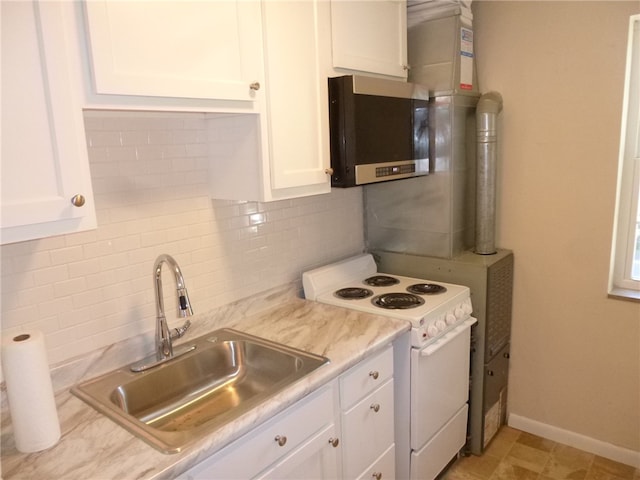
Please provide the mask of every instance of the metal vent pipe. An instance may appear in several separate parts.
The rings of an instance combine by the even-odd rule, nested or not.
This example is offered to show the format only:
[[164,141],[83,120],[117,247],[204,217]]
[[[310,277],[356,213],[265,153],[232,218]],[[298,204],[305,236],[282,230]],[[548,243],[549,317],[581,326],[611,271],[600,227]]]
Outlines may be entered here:
[[500,93],[492,91],[484,94],[479,99],[476,110],[477,156],[477,169],[476,188],[477,192],[476,211],[476,222],[475,253],[482,255],[496,254],[495,238],[496,190],[497,148],[497,119],[502,109],[503,102]]

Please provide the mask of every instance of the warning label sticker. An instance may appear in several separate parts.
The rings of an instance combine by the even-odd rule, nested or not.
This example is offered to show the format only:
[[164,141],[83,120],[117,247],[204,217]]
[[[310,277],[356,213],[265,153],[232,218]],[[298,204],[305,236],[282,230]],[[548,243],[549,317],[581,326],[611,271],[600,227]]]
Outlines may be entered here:
[[473,32],[470,28],[461,27],[460,60],[460,88],[466,90],[471,90],[473,83],[473,59],[474,55],[473,48]]

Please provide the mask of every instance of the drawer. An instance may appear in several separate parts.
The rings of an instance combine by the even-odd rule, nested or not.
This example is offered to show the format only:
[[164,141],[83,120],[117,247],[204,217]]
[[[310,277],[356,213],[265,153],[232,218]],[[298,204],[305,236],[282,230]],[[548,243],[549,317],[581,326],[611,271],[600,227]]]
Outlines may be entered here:
[[434,480],[446,466],[458,453],[462,448],[466,442],[467,420],[468,409],[466,403],[442,428],[435,436],[426,443],[426,445],[417,452],[412,450],[410,468],[411,471],[410,476],[411,480]]
[[373,479],[378,480],[388,480],[395,479],[395,444],[393,444],[368,468],[356,479],[359,480],[369,480]]
[[[333,402],[333,387],[329,385],[316,392],[309,395],[275,417],[197,465],[180,477],[189,480],[207,479],[212,480],[248,479],[255,476],[278,460],[291,452],[316,433],[334,421]],[[280,444],[276,439],[278,436],[281,440]]]
[[317,433],[296,450],[286,457],[278,461],[274,466],[258,476],[255,480],[294,480],[335,479],[340,478],[338,471],[339,462],[338,458],[339,444],[334,445],[329,440],[338,438],[336,426],[332,424]]
[[343,450],[344,478],[356,478],[366,467],[374,462],[394,441],[394,384],[392,378],[382,386],[366,397],[349,410],[342,414]]
[[390,346],[382,352],[369,359],[364,360],[353,368],[340,377],[340,401],[343,410],[350,408],[356,402],[383,384],[387,380],[393,376],[393,348]]

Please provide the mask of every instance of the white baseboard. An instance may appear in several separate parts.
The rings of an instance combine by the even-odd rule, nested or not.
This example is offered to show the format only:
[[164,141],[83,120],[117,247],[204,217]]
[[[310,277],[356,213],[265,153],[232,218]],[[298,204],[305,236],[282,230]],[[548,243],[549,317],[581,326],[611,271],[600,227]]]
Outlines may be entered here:
[[516,429],[520,430],[560,443],[619,462],[636,468],[640,468],[640,452],[620,447],[573,432],[527,418],[516,414],[510,413],[508,419],[508,425]]

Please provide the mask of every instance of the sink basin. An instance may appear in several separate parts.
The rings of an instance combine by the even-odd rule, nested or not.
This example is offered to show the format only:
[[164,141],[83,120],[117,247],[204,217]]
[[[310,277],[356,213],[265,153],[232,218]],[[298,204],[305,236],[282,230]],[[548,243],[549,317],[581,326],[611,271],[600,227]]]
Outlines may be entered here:
[[326,357],[316,355],[230,329],[220,329],[187,343],[194,350],[138,374],[125,367],[72,387],[72,393],[157,449],[166,453],[179,452],[189,444],[240,416],[329,361]]

